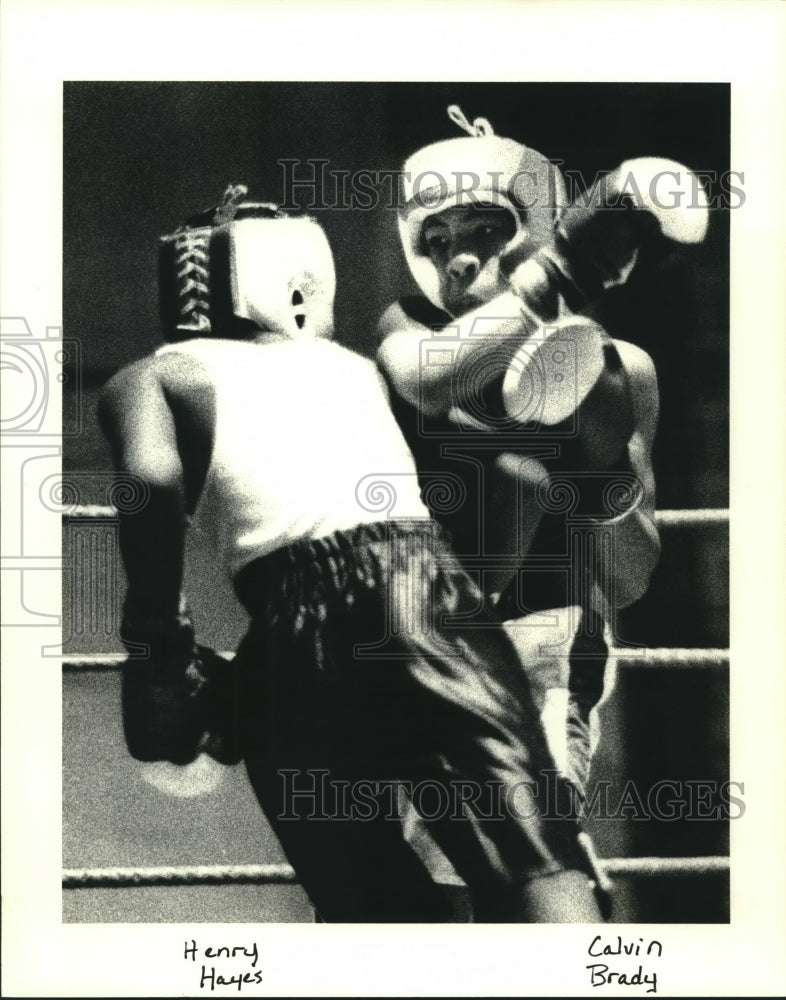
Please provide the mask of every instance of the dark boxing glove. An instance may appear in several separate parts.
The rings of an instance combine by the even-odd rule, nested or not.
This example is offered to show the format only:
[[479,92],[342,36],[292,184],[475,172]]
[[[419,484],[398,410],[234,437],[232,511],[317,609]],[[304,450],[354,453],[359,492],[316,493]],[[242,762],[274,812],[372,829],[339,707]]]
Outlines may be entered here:
[[223,765],[235,765],[241,760],[239,716],[240,695],[239,690],[239,672],[236,659],[228,660],[207,647],[198,646],[202,673],[206,680],[204,701],[205,719],[205,733],[200,749]]
[[696,175],[679,163],[661,158],[639,158],[627,161],[600,182],[592,192],[581,197],[566,209],[556,224],[553,243],[522,261],[514,243],[501,261],[501,269],[516,292],[536,314],[547,320],[555,316],[556,293],[563,298],[571,311],[578,312],[599,298],[605,290],[625,282],[636,262],[638,252],[650,233],[657,233],[674,242],[689,244],[702,242],[706,233],[709,216],[706,195]]
[[122,668],[121,696],[124,736],[130,754],[139,761],[167,761],[180,765],[191,764],[201,752],[209,753],[222,764],[236,763],[240,758],[235,720],[236,690],[234,667],[210,649],[196,645],[193,626],[186,612],[167,618],[137,615],[127,603],[120,635],[130,655]]

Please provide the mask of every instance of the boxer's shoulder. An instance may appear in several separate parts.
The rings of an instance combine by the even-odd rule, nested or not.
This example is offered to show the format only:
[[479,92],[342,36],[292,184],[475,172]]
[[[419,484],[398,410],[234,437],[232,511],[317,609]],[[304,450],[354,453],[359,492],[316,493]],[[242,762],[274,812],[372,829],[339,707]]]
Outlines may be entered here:
[[137,414],[137,421],[147,421],[147,427],[160,418],[158,415],[178,407],[201,412],[212,410],[215,393],[215,384],[208,365],[191,351],[178,349],[186,345],[169,345],[172,349],[157,350],[123,367],[106,383],[99,394],[97,416],[103,428],[108,429],[127,420],[126,414]]
[[183,396],[187,397],[196,392],[215,389],[217,373],[223,366],[237,367],[237,357],[228,346],[231,342],[225,341],[204,339],[164,345],[153,354],[152,376],[157,378],[166,392],[176,398]]
[[98,398],[98,410],[99,418],[113,409],[121,407],[126,400],[133,398],[137,393],[158,383],[157,365],[155,355],[150,354],[126,365],[119,370],[103,385]]
[[615,339],[614,343],[625,370],[630,388],[636,421],[639,428],[648,439],[654,437],[659,414],[659,396],[657,374],[654,362],[648,353],[636,344]]
[[656,378],[655,364],[649,354],[638,345],[623,340],[615,339],[613,342],[629,376],[647,384]]

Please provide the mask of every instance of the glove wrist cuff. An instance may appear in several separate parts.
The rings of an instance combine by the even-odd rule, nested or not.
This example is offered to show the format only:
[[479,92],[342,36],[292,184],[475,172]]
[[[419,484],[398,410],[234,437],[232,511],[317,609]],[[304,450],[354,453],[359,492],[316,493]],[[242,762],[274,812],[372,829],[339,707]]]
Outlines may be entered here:
[[152,660],[165,659],[171,661],[192,656],[195,646],[195,631],[185,597],[181,594],[177,613],[165,615],[140,611],[134,600],[130,597],[126,600],[120,632],[120,636],[129,654],[146,655]]
[[542,256],[560,284],[560,291],[573,312],[579,312],[600,298],[605,288],[605,275],[595,260],[591,260],[576,250],[569,235],[558,225],[553,249],[544,251]]

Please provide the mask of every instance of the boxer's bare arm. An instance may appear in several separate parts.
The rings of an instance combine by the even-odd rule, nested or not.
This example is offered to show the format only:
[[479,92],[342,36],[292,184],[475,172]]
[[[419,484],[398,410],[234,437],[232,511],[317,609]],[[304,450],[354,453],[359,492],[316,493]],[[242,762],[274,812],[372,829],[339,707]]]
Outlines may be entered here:
[[621,341],[614,341],[627,374],[632,396],[635,428],[627,446],[632,470],[638,478],[643,489],[643,500],[635,510],[621,517],[614,523],[615,537],[615,559],[611,579],[601,583],[604,600],[616,607],[625,607],[641,598],[647,590],[652,572],[657,564],[660,553],[659,535],[655,522],[655,479],[652,464],[652,452],[659,416],[659,397],[655,368],[649,356],[635,345]]
[[[643,499],[637,510],[619,519],[615,526],[615,562],[610,576],[599,582],[598,600],[600,607],[625,607],[640,599],[647,589],[651,575],[660,555],[660,543],[655,521],[655,482],[652,464],[652,450],[658,419],[659,400],[656,375],[652,361],[644,351],[629,342],[615,341],[630,387],[633,404],[634,430],[627,444],[632,471],[643,486]],[[430,328],[408,317],[397,302],[382,315],[378,328],[381,344],[377,360],[403,397],[429,415],[448,413],[453,402],[454,365],[422,365],[424,341],[434,341],[434,335]],[[498,353],[503,330],[497,329],[497,334],[473,336],[473,349]],[[460,336],[469,336],[468,332],[481,309],[456,321]],[[518,332],[510,335],[509,343],[519,343],[524,336],[520,326]],[[489,324],[482,327],[484,331],[492,329]],[[438,338],[434,344],[435,351],[439,346]]]
[[[454,405],[456,357],[451,365],[422,364],[424,341],[432,341],[434,350],[439,350],[439,340],[430,328],[408,317],[399,304],[394,302],[383,314],[378,324],[377,332],[379,347],[377,361],[403,398],[429,416],[445,416]],[[446,338],[462,341],[460,364],[473,368],[476,361],[493,356],[500,374],[504,373],[519,347],[540,322],[513,293],[503,293],[486,304],[450,322]]]
[[155,358],[150,357],[128,366],[112,378],[103,389],[99,402],[98,414],[101,427],[111,445],[114,468],[117,472],[131,474],[142,481],[147,496],[137,510],[119,516],[119,543],[128,581],[128,590],[138,614],[164,617],[177,616],[183,573],[185,526],[185,497],[183,467],[178,450],[174,419]]

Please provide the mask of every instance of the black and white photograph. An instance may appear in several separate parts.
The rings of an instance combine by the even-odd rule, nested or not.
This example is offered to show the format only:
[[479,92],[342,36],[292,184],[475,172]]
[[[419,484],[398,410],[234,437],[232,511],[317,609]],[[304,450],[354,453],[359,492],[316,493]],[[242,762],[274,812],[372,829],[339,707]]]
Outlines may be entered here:
[[[728,85],[70,83],[64,88],[64,333],[81,332],[81,431],[64,440],[65,564],[72,568],[64,606],[64,864],[73,870],[64,899],[65,920],[302,921],[323,910],[341,920],[433,920],[439,913],[416,873],[412,892],[375,826],[398,826],[385,799],[368,791],[385,778],[403,780],[437,838],[441,817],[464,824],[455,782],[473,788],[507,773],[498,757],[483,778],[453,762],[453,712],[471,745],[491,738],[474,716],[491,710],[464,679],[514,651],[488,643],[493,620],[505,623],[557,764],[587,796],[585,831],[601,859],[613,858],[608,918],[616,922],[727,922],[729,824],[746,806],[728,770],[728,220],[746,192],[730,168]],[[372,577],[383,603],[381,619],[348,577],[369,572],[365,547],[379,548],[378,524],[392,530],[410,520],[438,526],[469,577],[461,604],[398,610],[402,596]],[[260,734],[260,769],[277,776],[272,789],[247,776],[249,735],[217,732],[215,753],[165,699],[195,698],[199,683],[239,698],[251,716],[225,722]],[[427,701],[387,676],[384,690],[357,691],[341,656],[371,674],[413,670],[408,657],[436,659]],[[176,673],[162,692],[135,646],[177,643],[169,628],[185,632],[181,671],[202,671],[192,691]],[[269,579],[291,616],[287,639],[247,633]],[[434,642],[446,615],[466,619],[453,653],[450,624],[434,649],[401,649],[386,627],[415,634],[422,616]],[[313,889],[282,883],[284,860],[320,858]],[[380,728],[389,722],[405,738],[394,765],[383,765]],[[450,776],[408,759],[426,734],[429,753],[447,757]],[[341,625],[308,641],[310,664],[297,651],[313,614]],[[213,651],[235,651],[242,638],[254,665],[226,668]],[[505,797],[473,808],[502,831]],[[505,786],[546,779],[515,764]],[[303,560],[302,594],[281,567]],[[521,761],[540,755],[521,725]],[[170,869],[131,886],[131,869]],[[279,667],[298,682],[256,678]],[[284,747],[267,744],[282,717]],[[263,867],[238,883],[237,865]],[[352,842],[332,844],[334,824]],[[527,697],[506,689],[504,706]],[[611,208],[621,192],[633,205]]]
[[[783,985],[782,803],[767,803],[783,772],[781,619],[783,303],[779,271],[783,194],[767,194],[783,152],[762,153],[775,99],[778,10],[770,3],[728,4],[728,22],[770,46],[720,71],[720,25],[709,32],[703,70],[682,33],[665,70],[636,37],[668,38],[647,4],[637,18],[616,4],[560,4],[566,23],[580,11],[561,54],[542,5],[494,3],[483,16],[458,3],[419,7],[422,31],[398,70],[389,48],[412,37],[384,6],[334,8],[336,26],[306,5],[234,5],[232,31],[211,4],[193,6],[204,21],[204,50],[162,68],[186,4],[112,21],[73,4],[79,53],[3,104],[11,139],[32,129],[45,143],[3,161],[3,556],[5,863],[7,995],[447,995],[777,995]],[[116,53],[130,24],[152,49],[108,70],[90,31]],[[36,80],[19,51],[6,60],[7,79]],[[29,41],[32,26],[13,3],[5,24]],[[326,40],[358,37],[327,69]],[[61,957],[47,969],[34,963],[35,940]],[[624,55],[602,30],[618,13]],[[688,25],[724,5],[688,5]],[[260,35],[258,66],[246,30]],[[373,39],[382,65],[368,71]],[[28,898],[24,864],[38,885]]]

